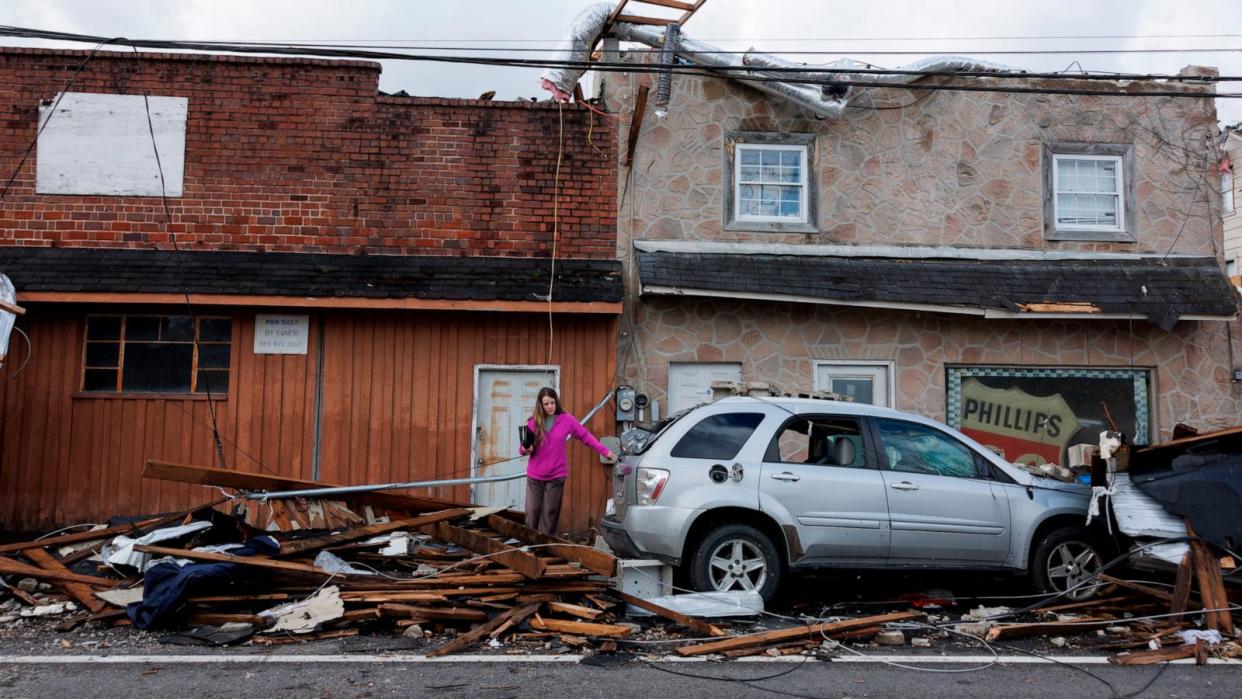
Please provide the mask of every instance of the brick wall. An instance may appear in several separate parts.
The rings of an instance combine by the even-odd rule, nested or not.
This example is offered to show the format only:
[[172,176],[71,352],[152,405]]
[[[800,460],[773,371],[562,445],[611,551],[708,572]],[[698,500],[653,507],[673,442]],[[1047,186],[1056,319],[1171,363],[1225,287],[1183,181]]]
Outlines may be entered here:
[[[98,52],[72,81],[71,92],[163,95],[189,98],[183,196],[169,199],[173,224],[167,227],[160,197],[51,196],[34,193],[36,151],[32,151],[0,205],[0,245],[170,248],[170,233],[182,248],[392,254],[547,256],[552,252],[554,225],[559,226],[557,256],[611,258],[615,253],[615,153],[612,131],[582,106],[379,96],[379,65],[368,62],[183,55]],[[0,176],[7,182],[36,135],[39,103],[53,100],[90,52],[0,48]],[[564,130],[557,198],[558,134]]]

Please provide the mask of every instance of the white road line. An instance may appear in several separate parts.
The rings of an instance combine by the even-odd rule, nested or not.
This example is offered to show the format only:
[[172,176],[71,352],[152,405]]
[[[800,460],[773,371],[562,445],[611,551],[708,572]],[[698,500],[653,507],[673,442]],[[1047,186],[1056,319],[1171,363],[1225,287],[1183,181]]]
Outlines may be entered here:
[[[431,658],[421,655],[307,655],[284,654],[276,655],[0,655],[0,664],[42,665],[195,664],[296,664],[317,663],[340,664],[504,663],[547,663],[576,664],[582,662],[584,656],[570,655],[466,655]],[[1098,665],[1109,664],[1106,656],[1051,656],[1043,658],[1023,655],[994,657],[985,655],[957,656],[883,655],[833,657],[831,663],[864,664],[879,664],[887,662],[926,665],[949,664],[968,664],[985,665],[993,663],[1007,665],[1046,664]],[[751,656],[727,662],[758,663],[785,663],[806,661],[807,656],[792,655],[779,657]],[[657,663],[694,663],[715,662],[704,658],[664,657],[648,659]],[[1242,660],[1210,658],[1208,662],[1214,665],[1239,665]],[[1194,659],[1181,659],[1172,664],[1192,664]]]

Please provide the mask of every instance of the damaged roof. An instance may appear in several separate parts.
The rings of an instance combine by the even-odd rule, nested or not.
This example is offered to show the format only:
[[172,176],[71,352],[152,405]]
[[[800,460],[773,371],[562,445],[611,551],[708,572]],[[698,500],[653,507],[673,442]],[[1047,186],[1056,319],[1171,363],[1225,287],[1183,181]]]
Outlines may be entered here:
[[[543,258],[358,255],[254,252],[216,252],[110,249],[5,247],[0,248],[0,271],[8,275],[19,292],[183,293],[233,295],[498,301],[530,301],[547,300],[550,260]],[[563,302],[620,302],[623,291],[620,263],[614,260],[558,259],[553,299]]]
[[1236,314],[1236,295],[1214,258],[1177,256],[1166,259],[1136,255],[1046,256],[1015,254],[1011,260],[993,251],[977,251],[980,256],[929,257],[909,254],[912,248],[894,248],[907,254],[902,256],[855,254],[776,254],[772,252],[724,252],[677,245],[639,242],[637,254],[643,295],[703,295],[881,307],[896,307],[997,317],[1052,316],[1141,317],[1168,329],[1178,318],[1227,319]]

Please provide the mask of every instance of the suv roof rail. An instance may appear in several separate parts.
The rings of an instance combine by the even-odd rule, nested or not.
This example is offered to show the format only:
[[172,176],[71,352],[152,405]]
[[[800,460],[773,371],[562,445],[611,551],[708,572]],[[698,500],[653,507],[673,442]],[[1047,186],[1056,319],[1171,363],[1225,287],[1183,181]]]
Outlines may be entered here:
[[809,391],[793,393],[787,392],[782,393],[778,388],[767,382],[713,381],[711,385],[713,399],[717,399],[732,396],[765,397],[781,397],[838,401],[843,402],[853,402],[853,397],[826,391]]

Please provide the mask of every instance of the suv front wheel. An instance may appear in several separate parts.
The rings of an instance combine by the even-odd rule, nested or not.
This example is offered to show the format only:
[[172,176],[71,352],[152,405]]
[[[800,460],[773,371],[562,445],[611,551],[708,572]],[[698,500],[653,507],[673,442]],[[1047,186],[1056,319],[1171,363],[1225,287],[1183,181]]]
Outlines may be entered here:
[[1039,542],[1031,559],[1030,572],[1037,587],[1042,593],[1064,593],[1065,598],[1075,601],[1085,600],[1094,597],[1099,587],[1096,577],[1103,565],[1102,550],[1087,530],[1081,527],[1065,527],[1051,532]]
[[690,577],[695,589],[702,591],[755,590],[767,601],[773,597],[778,587],[782,571],[781,559],[771,539],[759,529],[747,524],[730,524],[713,529],[699,543],[690,559]]

